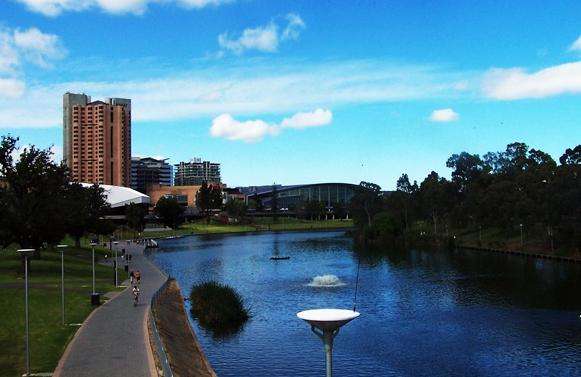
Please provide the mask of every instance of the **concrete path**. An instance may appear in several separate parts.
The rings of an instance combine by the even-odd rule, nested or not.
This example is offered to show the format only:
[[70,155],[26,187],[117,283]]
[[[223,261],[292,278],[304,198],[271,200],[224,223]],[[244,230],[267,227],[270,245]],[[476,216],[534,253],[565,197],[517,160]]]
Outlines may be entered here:
[[[119,250],[124,247],[127,252],[132,254],[130,269],[139,269],[142,274],[140,303],[137,307],[133,307],[133,296],[131,290],[127,289],[94,311],[85,321],[65,351],[53,375],[57,377],[62,376],[66,377],[101,376],[113,377],[138,376],[157,376],[150,346],[146,321],[152,296],[167,279],[143,254],[144,246],[131,244],[127,246],[125,240],[116,246]],[[125,276],[120,276],[119,281],[124,281]],[[123,265],[120,258],[119,264]]]

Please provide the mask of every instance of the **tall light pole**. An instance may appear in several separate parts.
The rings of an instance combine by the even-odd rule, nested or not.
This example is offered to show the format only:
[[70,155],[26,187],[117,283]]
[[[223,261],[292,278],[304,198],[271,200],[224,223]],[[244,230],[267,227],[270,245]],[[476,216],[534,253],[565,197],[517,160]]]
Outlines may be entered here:
[[91,304],[94,305],[99,305],[100,303],[100,296],[96,293],[95,272],[95,247],[98,243],[92,240],[90,244],[92,248],[92,285]]
[[523,225],[522,223],[518,224],[520,225],[520,235],[521,251],[524,247],[523,230]]
[[61,255],[61,312],[62,324],[64,327],[65,323],[65,299],[64,278],[64,252],[68,245],[61,244],[56,246]]
[[34,254],[35,249],[20,249],[16,251],[24,257],[25,265],[25,334],[26,356],[26,376],[30,375],[30,359],[29,336],[29,310],[28,303],[29,299],[28,280],[28,258]]
[[[115,276],[115,285],[117,288],[118,284],[118,270],[117,272],[118,258],[117,247],[116,247],[115,248],[115,258],[114,262]],[[118,245],[118,241],[115,241],[112,243],[116,246],[117,246]]]

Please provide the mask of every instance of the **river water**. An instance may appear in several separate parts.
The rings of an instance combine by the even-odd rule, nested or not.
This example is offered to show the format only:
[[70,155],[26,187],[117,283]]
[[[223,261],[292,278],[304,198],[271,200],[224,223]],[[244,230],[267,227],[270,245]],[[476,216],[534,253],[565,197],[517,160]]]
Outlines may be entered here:
[[[251,309],[252,317],[239,333],[225,339],[218,339],[191,321],[208,358],[219,376],[324,376],[323,344],[295,314],[300,310],[330,307],[351,309],[353,305],[358,256],[361,255],[357,309],[362,315],[343,328],[335,340],[334,357],[334,374],[340,376],[581,376],[581,268],[576,265],[513,256],[465,251],[391,251],[354,253],[351,240],[340,232],[316,233],[272,233],[218,236],[197,236],[160,241],[160,249],[151,256],[159,267],[178,280],[184,295],[188,297],[193,283],[214,279],[237,288]],[[290,256],[289,260],[271,261],[271,255]]]

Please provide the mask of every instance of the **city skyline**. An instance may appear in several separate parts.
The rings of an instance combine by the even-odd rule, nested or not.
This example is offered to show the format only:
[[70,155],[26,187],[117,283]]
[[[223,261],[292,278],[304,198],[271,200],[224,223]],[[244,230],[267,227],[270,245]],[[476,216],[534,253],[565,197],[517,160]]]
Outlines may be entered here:
[[[115,97],[132,98],[133,156],[167,157],[172,164],[198,156],[221,163],[223,180],[230,186],[258,185],[371,180],[390,190],[401,172],[420,181],[432,170],[450,176],[445,164],[448,156],[465,150],[474,153],[501,150],[510,142],[521,141],[551,154],[555,159],[579,141],[581,74],[581,31],[576,24],[581,8],[575,1],[548,5],[544,2],[529,2],[524,10],[517,4],[498,4],[491,2],[424,4],[420,2],[392,3],[362,2],[337,6],[332,2],[205,1],[189,2],[118,1],[115,9],[95,1],[75,2],[20,0],[0,4],[0,102],[0,126],[3,132],[21,137],[21,143],[47,147],[54,144],[59,160],[62,155],[62,92],[90,93],[94,98]],[[147,28],[155,20],[156,30]]]

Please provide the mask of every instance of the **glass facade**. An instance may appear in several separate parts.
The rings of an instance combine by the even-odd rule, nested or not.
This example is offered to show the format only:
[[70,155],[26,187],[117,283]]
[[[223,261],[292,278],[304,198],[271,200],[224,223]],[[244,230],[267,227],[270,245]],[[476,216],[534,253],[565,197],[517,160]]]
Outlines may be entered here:
[[[322,203],[328,207],[332,207],[334,203],[340,203],[344,205],[348,205],[355,192],[357,185],[338,183],[330,183],[328,184],[305,185],[303,186],[281,187],[276,189],[277,202],[279,208],[294,208],[300,203],[304,202],[317,201]],[[257,193],[267,207],[270,205],[272,198],[272,191]]]

